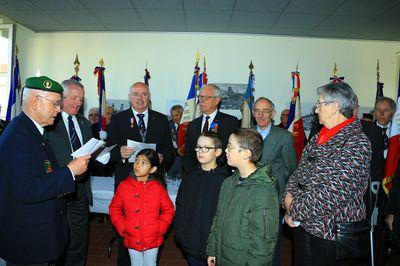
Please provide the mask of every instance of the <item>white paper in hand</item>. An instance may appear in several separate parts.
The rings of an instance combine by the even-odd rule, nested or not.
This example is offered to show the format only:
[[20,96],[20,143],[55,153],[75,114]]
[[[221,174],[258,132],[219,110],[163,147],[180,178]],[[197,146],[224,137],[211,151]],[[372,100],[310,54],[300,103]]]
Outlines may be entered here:
[[155,151],[156,149],[156,144],[154,143],[146,143],[133,141],[128,139],[127,142],[127,146],[129,147],[133,147],[135,148],[135,152],[130,156],[128,161],[132,163],[135,161],[137,153],[141,150],[144,149],[151,149]]
[[77,150],[72,153],[71,156],[74,158],[80,157],[86,155],[92,154],[105,144],[105,142],[100,140],[94,139],[96,138],[92,138]]

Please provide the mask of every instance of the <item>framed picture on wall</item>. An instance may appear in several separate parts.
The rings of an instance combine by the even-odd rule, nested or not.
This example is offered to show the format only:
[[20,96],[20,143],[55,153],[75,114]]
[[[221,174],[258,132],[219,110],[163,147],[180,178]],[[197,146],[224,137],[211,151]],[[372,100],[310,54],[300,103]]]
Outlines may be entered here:
[[0,117],[4,121],[7,113],[8,103],[12,78],[13,60],[14,52],[13,54],[14,40],[14,25],[10,24],[0,24],[0,104],[1,108]]

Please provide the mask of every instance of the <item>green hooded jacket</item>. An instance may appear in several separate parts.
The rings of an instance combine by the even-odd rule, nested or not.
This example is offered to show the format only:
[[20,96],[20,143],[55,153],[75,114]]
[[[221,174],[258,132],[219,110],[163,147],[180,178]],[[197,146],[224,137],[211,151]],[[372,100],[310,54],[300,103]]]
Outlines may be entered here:
[[208,239],[206,252],[208,256],[216,256],[216,266],[247,265],[253,266],[262,265],[272,265],[275,247],[277,239],[279,223],[278,182],[271,174],[271,166],[260,165],[256,171],[239,183],[239,179],[240,175],[238,171],[224,181],[221,190],[217,208],[210,234]]

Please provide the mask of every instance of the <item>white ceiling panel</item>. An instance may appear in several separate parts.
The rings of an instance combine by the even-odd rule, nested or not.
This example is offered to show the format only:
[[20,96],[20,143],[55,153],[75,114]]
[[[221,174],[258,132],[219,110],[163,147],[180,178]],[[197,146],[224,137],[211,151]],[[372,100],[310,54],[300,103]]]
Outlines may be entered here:
[[135,8],[142,9],[170,9],[181,10],[183,9],[182,0],[132,0],[132,2]]
[[26,10],[33,9],[36,7],[29,2],[30,1],[24,0],[17,0],[19,1],[13,0],[0,0],[0,11],[9,10]]
[[262,12],[258,12],[254,11],[255,12],[243,11],[235,11],[232,17],[230,26],[239,26],[237,27],[243,26],[247,27],[248,26],[253,26],[264,27],[266,31],[274,22],[278,17],[279,13]]
[[132,4],[131,4],[130,0],[81,0],[81,3],[86,7],[90,9],[94,9],[107,8],[105,9],[111,8],[109,9],[116,8],[133,8]]
[[186,11],[186,17],[188,29],[189,32],[189,27],[194,28],[198,28],[200,25],[201,31],[207,31],[208,26],[209,27],[214,29],[217,28],[223,29],[223,32],[227,32],[229,20],[232,12],[228,11],[215,11],[217,10],[209,11],[200,10],[198,11]]
[[262,34],[272,34],[342,38],[354,38],[392,40],[400,41],[399,19],[400,15],[400,0],[205,0],[201,1],[197,0],[0,0],[0,13],[23,25],[35,31],[63,31],[67,30],[82,31],[156,31],[209,32],[240,32]]
[[329,16],[329,17],[325,19],[322,23],[318,25],[317,29],[320,30],[325,30],[323,29],[332,30],[339,31],[339,33],[342,29],[344,31],[353,30],[361,27],[371,20],[369,19],[371,18],[363,17],[339,16]]
[[312,29],[320,23],[322,22],[325,17],[325,16],[321,15],[302,13],[282,13],[281,15],[274,25],[274,27],[279,28],[307,28]]
[[363,0],[347,0],[341,7],[336,10],[335,15],[339,15],[360,16],[366,16],[373,17],[394,6],[400,3],[398,0],[367,0],[369,1]]
[[252,1],[244,0],[237,0],[236,3],[235,9],[237,10],[246,11],[257,11],[278,12],[282,12],[284,8],[285,8],[289,1],[290,0],[250,0]]
[[132,25],[139,24],[143,26],[143,24],[135,9],[92,9],[92,14],[105,25],[108,24],[122,24],[127,23],[125,24]]
[[137,9],[137,11],[143,22],[148,29],[153,29],[159,25],[163,28],[166,26],[171,25],[169,26],[185,25],[185,21],[184,14],[182,10],[172,10],[150,9]]
[[279,28],[275,27],[271,29],[270,28],[269,34],[284,35],[305,36],[308,34],[309,30],[308,28]]
[[32,4],[42,9],[47,10],[52,10],[56,9],[60,10],[65,9],[84,9],[85,7],[83,6],[79,0],[61,0],[63,1],[55,0],[30,0]]
[[285,12],[298,12],[303,13],[324,14],[330,14],[334,11],[346,1],[344,0],[333,0],[329,1],[313,0],[291,0],[289,4],[285,10]]
[[205,0],[201,1],[195,0],[183,0],[185,10],[232,10],[234,5],[235,0]]

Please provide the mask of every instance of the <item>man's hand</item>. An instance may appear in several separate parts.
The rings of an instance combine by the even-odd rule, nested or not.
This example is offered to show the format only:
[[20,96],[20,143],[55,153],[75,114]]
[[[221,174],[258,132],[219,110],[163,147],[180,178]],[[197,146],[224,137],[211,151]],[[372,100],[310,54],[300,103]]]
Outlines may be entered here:
[[390,231],[394,231],[393,230],[394,214],[388,214],[385,219],[386,224]]
[[290,209],[291,204],[293,200],[293,198],[291,194],[290,193],[286,193],[284,200],[284,205],[286,210],[289,211]]
[[134,147],[122,146],[121,146],[120,150],[121,156],[123,159],[127,159],[128,158],[134,153],[135,149]]
[[216,257],[212,256],[209,256],[207,259],[208,266],[215,266],[215,263]]
[[78,176],[82,174],[87,171],[89,161],[91,157],[91,155],[86,155],[84,156],[83,156],[76,158],[73,160],[67,165],[73,174],[74,176]]

